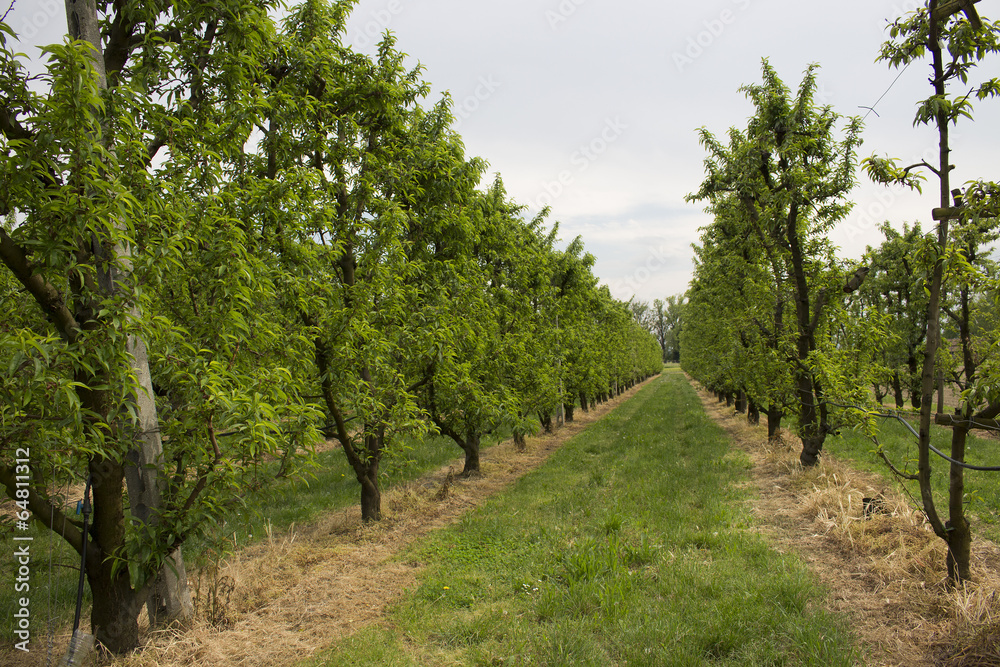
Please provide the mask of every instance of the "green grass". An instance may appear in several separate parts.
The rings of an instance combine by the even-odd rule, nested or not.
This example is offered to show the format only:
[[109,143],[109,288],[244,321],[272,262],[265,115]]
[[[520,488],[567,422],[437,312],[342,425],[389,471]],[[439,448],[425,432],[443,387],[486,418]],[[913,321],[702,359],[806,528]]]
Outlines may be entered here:
[[[0,609],[5,610],[6,621],[0,627],[0,664],[4,659],[4,654],[15,643],[14,624],[10,620],[19,598],[27,597],[29,601],[31,638],[29,646],[31,653],[41,653],[46,650],[46,635],[59,632],[72,625],[76,603],[80,557],[62,538],[32,521],[27,531],[12,531],[13,535],[33,538],[29,541],[13,542],[9,533],[0,542],[5,555],[0,563]],[[25,543],[29,548],[30,556],[28,590],[20,592],[15,590],[17,564],[11,555]],[[84,615],[80,626],[89,629],[89,611],[91,600],[89,586],[84,585],[83,605]]]
[[[314,520],[322,514],[359,503],[359,486],[342,451],[338,448],[317,454],[314,467],[301,470],[302,475],[281,480],[247,496],[245,506],[204,537],[193,540],[184,546],[185,560],[189,569],[216,563],[225,552],[265,538],[268,529],[274,534],[288,529],[293,523],[301,525]],[[58,536],[33,521],[28,531],[17,531],[17,535],[33,537],[30,548],[32,554],[30,590],[33,650],[40,650],[46,634],[63,630],[72,623],[75,610],[80,557]],[[463,453],[451,440],[435,436],[403,446],[386,462],[382,479],[383,491],[416,478],[443,465]],[[11,557],[0,561],[0,608],[13,610],[18,598],[25,594],[14,591],[17,564]],[[14,640],[12,623],[5,623],[0,628],[0,643],[9,648]],[[82,626],[89,627],[90,591],[86,584],[84,592]],[[261,476],[273,476],[279,467],[277,461],[261,466]],[[3,544],[14,545],[8,538],[4,538]]]
[[697,397],[679,372],[669,371],[603,420],[567,443],[542,466],[450,527],[432,535],[400,558],[426,564],[418,587],[395,606],[385,624],[360,631],[304,665],[431,665],[854,665],[860,654],[846,620],[823,610],[823,593],[798,559],[776,553],[753,531],[748,506],[752,499],[741,483],[748,479],[749,460],[729,448],[726,436],[705,414]]
[[[255,492],[247,500],[245,508],[216,531],[218,535],[240,545],[261,538],[268,528],[279,532],[287,529],[293,524],[301,525],[315,520],[325,513],[359,504],[360,487],[340,447],[316,454],[314,465],[302,470],[293,478],[284,480]],[[392,452],[383,462],[381,480],[383,493],[389,489],[417,478],[463,455],[452,440],[439,436],[430,436],[422,440],[407,442]],[[199,541],[189,546],[193,556],[207,547],[210,543]],[[273,474],[277,463],[268,466],[264,474]]]
[[[965,474],[965,491],[968,515],[972,524],[973,538],[982,537],[1000,544],[1000,473],[967,470]],[[824,447],[834,455],[854,461],[858,468],[877,473],[891,485],[901,484],[876,454],[874,442],[862,433],[853,431],[843,431],[841,435],[828,441]],[[917,438],[903,425],[894,420],[888,420],[879,426],[878,440],[890,461],[903,472],[915,473],[917,468]],[[967,444],[966,460],[969,464],[984,466],[1000,466],[1000,442],[970,435]],[[931,453],[932,484],[939,513],[947,519],[949,472],[950,463]],[[950,453],[952,429],[932,425],[932,445],[946,454]],[[921,508],[919,488],[915,481],[905,481],[904,486],[915,508]]]

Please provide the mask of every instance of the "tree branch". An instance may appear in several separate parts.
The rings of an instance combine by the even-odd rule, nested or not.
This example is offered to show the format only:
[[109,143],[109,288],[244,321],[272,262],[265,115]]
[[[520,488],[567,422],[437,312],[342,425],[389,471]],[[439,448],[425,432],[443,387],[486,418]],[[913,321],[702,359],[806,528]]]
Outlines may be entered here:
[[5,105],[0,105],[0,131],[10,140],[29,140],[33,138],[34,134],[22,126],[16,119],[13,112]]
[[[83,546],[83,534],[81,529],[74,523],[46,497],[39,494],[35,488],[28,487],[28,496],[27,500],[28,508],[39,522],[46,526],[56,535],[61,535],[77,553],[81,553]],[[15,500],[17,488],[15,468],[11,466],[1,466],[0,471],[0,482],[5,488],[9,497]],[[101,561],[102,554],[100,549],[93,540],[88,540],[87,561],[97,563]]]
[[916,481],[920,478],[918,475],[905,473],[896,468],[888,458],[885,453],[880,450],[878,454],[880,457],[894,474],[903,479],[912,481]]
[[43,311],[56,326],[63,338],[72,343],[77,337],[81,327],[67,306],[61,292],[39,274],[34,272],[25,252],[4,230],[0,228],[0,259],[35,299]]

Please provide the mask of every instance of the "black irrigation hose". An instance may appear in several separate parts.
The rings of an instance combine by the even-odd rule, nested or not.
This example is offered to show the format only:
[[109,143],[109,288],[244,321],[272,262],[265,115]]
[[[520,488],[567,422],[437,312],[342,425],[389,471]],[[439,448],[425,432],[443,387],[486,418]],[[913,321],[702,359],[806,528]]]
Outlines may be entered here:
[[92,480],[92,475],[88,475],[86,483],[82,507],[83,521],[80,576],[78,583],[78,587],[73,631],[75,635],[80,625],[86,568],[87,537],[88,535],[88,519],[91,512],[90,496],[90,492]]
[[[847,409],[853,409],[863,412],[868,415],[873,416],[880,417],[884,419],[895,419],[900,422],[919,440],[919,434],[904,418],[897,414],[876,412],[854,405],[845,405],[827,402],[826,405]],[[938,456],[954,465],[967,469],[976,471],[993,472],[1000,472],[1000,466],[977,466],[956,460],[945,454],[929,443],[928,444],[929,449]]]

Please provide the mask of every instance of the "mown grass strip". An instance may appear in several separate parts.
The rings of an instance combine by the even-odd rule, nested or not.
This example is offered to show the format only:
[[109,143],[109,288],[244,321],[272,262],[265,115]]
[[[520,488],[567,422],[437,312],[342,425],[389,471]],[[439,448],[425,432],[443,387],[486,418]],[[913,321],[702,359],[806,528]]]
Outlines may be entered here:
[[419,587],[398,604],[383,625],[362,630],[305,665],[525,665],[854,665],[859,651],[845,620],[822,610],[822,594],[803,565],[794,558],[776,553],[753,531],[749,517],[748,458],[730,449],[724,433],[704,414],[697,397],[679,372],[669,372],[567,444],[544,465],[449,528],[435,533],[402,557],[426,564]]

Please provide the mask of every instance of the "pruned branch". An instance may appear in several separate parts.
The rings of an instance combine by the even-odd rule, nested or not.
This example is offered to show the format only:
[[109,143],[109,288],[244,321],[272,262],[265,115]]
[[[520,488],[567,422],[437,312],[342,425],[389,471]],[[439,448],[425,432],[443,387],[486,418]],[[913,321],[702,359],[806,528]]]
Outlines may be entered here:
[[859,266],[844,286],[842,290],[845,293],[851,293],[857,290],[862,285],[870,270],[870,267],[866,266]]
[[979,429],[996,431],[1000,431],[1000,421],[992,419],[975,416],[968,418],[950,414],[937,414],[935,417],[935,424],[944,426],[955,427],[963,427],[967,429]]
[[949,17],[960,11],[964,13],[969,22],[976,31],[981,30],[983,26],[982,22],[974,6],[974,4],[981,0],[949,0],[940,4],[933,12],[933,17],[935,21],[944,21]]

